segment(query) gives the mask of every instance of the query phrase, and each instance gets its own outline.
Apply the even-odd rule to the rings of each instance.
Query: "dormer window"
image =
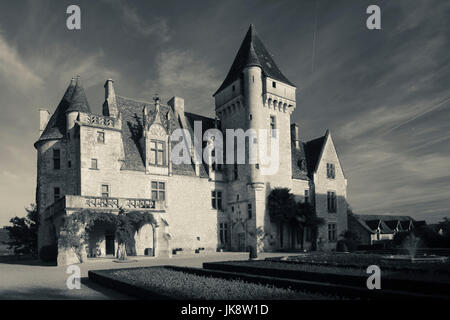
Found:
[[[162,166],[166,165],[166,157],[165,142],[156,140],[151,140],[150,143],[150,164]]]
[[[303,159],[299,160],[298,160],[297,164],[300,170],[302,171],[306,171],[306,161]]]

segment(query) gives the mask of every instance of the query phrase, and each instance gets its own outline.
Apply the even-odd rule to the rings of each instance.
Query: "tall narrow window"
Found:
[[[336,193],[333,191],[328,191],[327,194],[327,202],[328,212],[331,213],[335,213],[336,211],[336,206],[337,208],[336,201]]]
[[[308,203],[309,201],[309,190],[305,190],[304,193],[304,199],[305,203]]]
[[[158,165],[162,165],[161,166],[166,164],[166,159],[165,153],[166,155],[165,147],[165,143],[161,141],[154,140],[150,140],[150,164]]]
[[[337,228],[335,223],[330,223],[332,224],[328,224],[328,240],[331,241],[336,241],[337,239]]]
[[[217,191],[217,208],[218,210],[222,210],[222,193],[221,191]]]
[[[226,223],[220,223],[219,226],[219,231],[220,243],[223,244],[227,244],[228,242],[228,224]]]
[[[91,161],[91,168],[89,169],[97,170],[98,168],[98,163],[97,159],[92,158]]]
[[[101,186],[101,193],[102,197],[109,197],[109,185],[105,184]]]
[[[247,211],[248,213],[248,219],[252,219],[252,204],[250,203],[248,203]]]
[[[56,202],[61,196],[60,188],[58,187],[54,187],[54,202]]]
[[[59,170],[60,168],[60,159],[61,161],[60,154],[60,150],[58,149],[54,149],[53,152],[53,167],[55,170]]]
[[[335,165],[331,163],[327,163],[327,178],[331,179],[335,179]]]
[[[219,226],[219,235],[220,243],[223,244],[224,244],[224,230],[223,223],[220,223]]]
[[[233,172],[234,180],[237,180],[238,178],[238,167],[237,163],[235,163],[233,168]]]
[[[98,131],[97,134],[97,143],[101,143],[104,144],[105,142],[105,133],[102,131]]]
[[[216,191],[212,191],[211,194],[211,204],[213,209],[217,209],[217,198]]]
[[[213,209],[222,210],[223,210],[222,205],[222,191],[217,191],[213,190],[215,191],[211,191],[211,204]]]
[[[152,199],[155,200],[165,201],[166,199],[166,193],[165,182],[152,181],[151,183],[152,191],[151,190],[152,195]]]
[[[276,126],[276,117],[274,116],[270,116],[270,126],[272,137],[276,137],[276,130],[275,132]]]
[[[276,88],[276,83],[274,80],[272,83],[272,87],[275,88]]]
[[[228,242],[228,223],[224,223],[224,238],[226,245]]]

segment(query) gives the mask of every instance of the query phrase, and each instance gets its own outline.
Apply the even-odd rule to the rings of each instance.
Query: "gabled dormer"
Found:
[[[142,154],[146,171],[146,173],[168,175],[169,173],[170,159],[170,128],[166,128],[165,123],[167,123],[170,127],[171,121],[171,115],[170,110],[167,114],[163,115],[160,108],[160,99],[155,97],[153,106],[149,105],[145,105],[143,109],[143,131],[141,141]],[[166,120],[162,118],[166,116]]]
[[[325,136],[307,142],[306,147],[308,162],[308,169],[312,174],[311,176],[315,181],[325,179],[332,181],[345,181],[345,186],[347,182],[340,160],[333,141],[330,131],[327,129]]]

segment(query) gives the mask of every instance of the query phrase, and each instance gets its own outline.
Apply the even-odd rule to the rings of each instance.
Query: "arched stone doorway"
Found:
[[[139,229],[136,233],[134,238],[135,244],[136,255],[144,255],[155,256],[155,233],[154,226],[149,223],[144,223]]]
[[[95,223],[93,227],[87,230],[87,236],[88,238],[87,245],[88,243],[87,250],[88,257],[97,257],[114,256],[118,246],[117,239],[115,234],[116,230],[116,226],[114,224],[99,222],[100,223]]]
[[[236,222],[233,229],[235,237],[234,242],[234,246],[236,251],[243,252],[247,251],[247,238],[245,226],[243,222]]]

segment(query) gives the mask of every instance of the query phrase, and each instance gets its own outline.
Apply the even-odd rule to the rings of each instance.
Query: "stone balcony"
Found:
[[[44,217],[47,218],[64,211],[69,214],[80,209],[92,209],[98,211],[104,211],[119,212],[120,208],[126,211],[140,210],[138,211],[164,212],[166,208],[166,203],[163,201],[156,201],[151,199],[137,198],[127,198],[105,197],[90,196],[66,195],[59,199],[54,203],[45,209]]]

